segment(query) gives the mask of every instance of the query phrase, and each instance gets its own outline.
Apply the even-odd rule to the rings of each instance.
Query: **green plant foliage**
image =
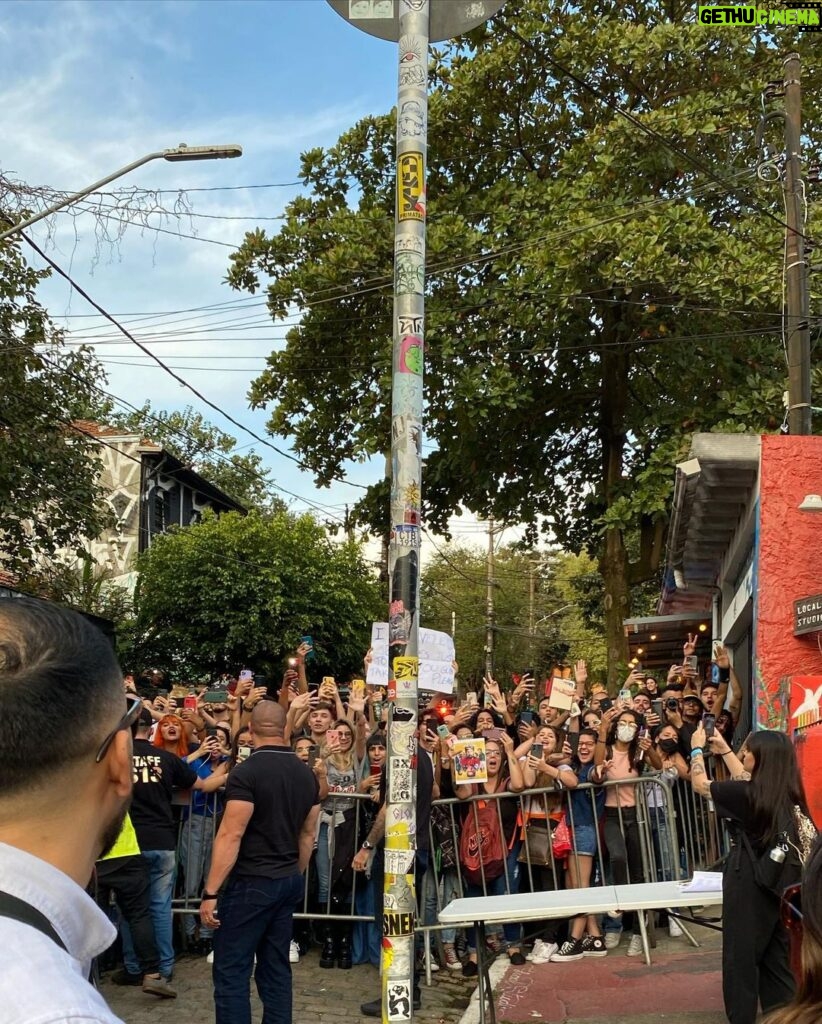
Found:
[[[105,376],[88,348],[68,349],[35,295],[37,285],[47,274],[28,267],[17,247],[8,241],[0,244],[0,566],[20,579],[35,570],[41,559],[49,559],[62,549],[82,554],[84,537],[96,537],[111,519],[97,483],[99,464],[95,441],[72,429],[72,421],[96,415],[99,406],[97,389]]]
[[[662,558],[674,465],[696,430],[778,430],[787,371],[781,341],[783,237],[781,187],[757,179],[756,133],[765,83],[781,76],[785,45],[812,56],[815,37],[783,28],[774,33],[698,25],[683,7],[659,2],[545,4],[542,0],[510,0],[491,24],[435,51],[430,70],[426,350],[426,444],[423,501],[429,527],[444,530],[447,517],[461,505],[504,522],[522,522],[570,550],[594,553],[604,582],[603,604],[610,670],[628,657],[621,621],[630,611],[632,586],[655,576]],[[302,177],[312,193],[290,202],[279,234],[252,231],[233,258],[228,279],[235,288],[255,291],[265,283],[271,315],[277,320],[300,308],[303,318],[252,385],[251,401],[269,410],[269,430],[290,440],[322,485],[347,461],[381,455],[389,445],[390,401],[394,116],[368,116],[342,135],[335,146],[303,155]],[[803,135],[809,152],[818,152],[822,138],[821,108],[807,104]],[[366,497],[355,512],[384,530],[385,508]],[[820,90],[819,64],[805,61],[806,96]],[[773,152],[781,149],[780,127],[771,122],[765,136]],[[818,233],[818,216],[809,204],[808,234]]]
[[[311,515],[295,516],[281,511],[273,513],[206,515],[201,523],[153,538],[151,548],[138,558],[137,616],[133,628],[131,664],[157,664],[177,677],[194,678],[206,673],[250,667],[280,676],[285,655],[296,648],[302,635],[313,635],[317,653],[311,669],[321,675],[326,670],[340,678],[359,668],[369,644],[371,623],[385,616],[376,581],[366,567],[358,544],[332,542]]]

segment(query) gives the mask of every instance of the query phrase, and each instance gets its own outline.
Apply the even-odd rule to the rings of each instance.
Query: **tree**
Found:
[[[206,515],[201,523],[154,538],[151,547],[138,558],[137,616],[132,632],[131,664],[154,664],[184,678],[250,666],[277,679],[283,670],[282,658],[297,647],[301,635],[313,636],[316,654],[312,671],[342,676],[359,668],[369,643],[371,623],[385,616],[376,581],[367,569],[358,544],[330,542],[321,526],[309,515],[296,516],[280,511],[273,513]]]
[[[532,540],[542,531],[569,550],[593,552],[602,578],[610,679],[628,656],[622,621],[630,611],[632,588],[654,577],[662,562],[673,471],[695,430],[772,431],[782,422],[786,371],[780,341],[783,236],[780,188],[761,184],[753,171],[766,156],[754,146],[763,86],[781,73],[780,47],[789,38],[761,29],[743,32],[681,22],[679,9],[666,2],[545,4],[540,0],[510,0],[492,23],[434,52],[429,123],[426,433],[430,448],[424,471],[424,514],[435,529],[461,504],[481,515],[528,523]],[[404,262],[394,267],[392,246],[394,114],[364,118],[329,149],[304,154],[301,175],[314,194],[293,200],[277,236],[254,230],[232,259],[229,282],[252,292],[267,278],[269,311],[279,320],[299,305],[304,317],[250,389],[254,405],[270,407],[269,430],[290,440],[321,484],[335,477],[344,461],[383,454],[390,436],[391,284],[413,289]],[[373,492],[355,511],[382,529],[386,508]],[[812,151],[822,143],[822,115],[811,109],[803,130]],[[810,54],[814,36],[790,36],[790,46]],[[805,89],[819,89],[820,69],[810,64]]]
[[[67,549],[82,555],[84,538],[98,536],[110,518],[97,483],[99,464],[94,441],[71,427],[73,420],[93,415],[99,406],[97,389],[105,376],[90,350],[82,348],[69,351],[35,295],[37,285],[47,274],[28,267],[16,246],[6,240],[0,248],[0,484],[0,562],[5,570],[21,578],[33,571],[42,559],[50,559],[59,551]]]
[[[504,547],[494,555],[494,673],[501,682],[532,667],[543,679],[553,666],[585,658],[593,674],[604,672],[605,664],[602,631],[584,624],[578,587],[585,587],[585,577],[596,568],[587,556],[523,551],[515,547]],[[449,633],[453,631],[461,679],[477,687],[485,672],[486,604],[486,553],[454,543],[438,551],[423,569],[421,584],[422,625]]]
[[[241,454],[236,451],[237,440],[212,424],[190,406],[181,411],[152,410],[151,404],[147,400],[140,409],[127,414],[108,411],[106,421],[127,430],[144,432],[147,437],[162,446],[213,484],[248,508],[284,508],[283,502],[272,494],[268,473],[263,467],[261,457],[254,452]]]

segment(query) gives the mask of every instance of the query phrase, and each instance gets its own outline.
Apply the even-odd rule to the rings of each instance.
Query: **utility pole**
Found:
[[[804,183],[802,177],[801,150],[801,104],[800,59],[798,53],[790,53],[784,60],[784,95],[785,111],[784,126],[786,163],[783,183],[786,214],[786,304],[785,327],[789,377],[788,426],[790,435],[807,435],[811,433],[811,368],[807,269],[804,248]]]
[[[493,678],[494,664],[494,588],[495,584],[494,575],[494,520],[492,516],[488,523],[488,538],[486,592],[486,632],[485,655],[485,673],[488,678]]]

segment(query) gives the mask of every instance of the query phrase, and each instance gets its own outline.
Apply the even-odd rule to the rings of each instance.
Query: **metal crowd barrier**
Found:
[[[528,845],[521,840],[522,831],[544,821],[548,829],[565,812],[572,836],[575,828],[573,792],[595,809],[598,791],[631,787],[635,792],[636,820],[642,860],[641,878],[629,877],[629,882],[667,880],[689,877],[695,870],[715,866],[729,847],[726,830],[718,821],[711,803],[695,795],[687,780],[672,779],[651,770],[639,778],[595,786],[583,783],[574,790],[548,788],[474,796],[464,801],[455,798],[436,800],[432,806],[439,809],[439,826],[430,825],[429,846],[432,854],[418,901],[421,907],[419,930],[425,932],[428,945],[430,933],[442,930],[436,919],[437,912],[452,899],[464,895],[467,886],[459,859],[460,828],[467,815],[475,814],[478,801],[494,802],[502,832],[502,801],[517,802],[515,845],[523,854],[513,878],[507,859],[504,866],[504,892],[537,891],[542,887],[565,888],[565,862],[555,860],[549,839],[550,865],[532,865]],[[179,827],[178,860],[180,868],[173,909],[176,914],[198,915],[202,888],[220,815],[203,816],[192,812],[196,797],[192,791]],[[303,898],[295,918],[370,922],[371,916],[356,912],[358,888],[371,883],[363,873],[354,873],[343,903],[332,904],[331,892],[321,907],[312,893],[317,876],[313,866],[307,872]],[[353,839],[349,844],[351,854],[359,849],[371,825],[365,818],[366,809],[376,807],[368,794],[330,794],[331,805],[354,803]],[[590,885],[603,884],[608,878],[608,855],[600,819]],[[336,849],[337,830],[332,830],[329,855],[333,863]],[[624,811],[618,807],[619,830],[625,835]],[[443,866],[443,850],[453,851],[453,862]],[[219,807],[219,798],[210,795],[208,804]],[[576,860],[578,875],[579,855],[573,848],[569,857]],[[488,891],[483,869],[482,892]]]

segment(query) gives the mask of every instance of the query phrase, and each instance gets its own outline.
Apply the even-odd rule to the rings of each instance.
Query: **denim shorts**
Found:
[[[573,830],[573,847],[576,852],[581,855],[595,855],[597,848],[597,829],[592,825],[576,825]]]

